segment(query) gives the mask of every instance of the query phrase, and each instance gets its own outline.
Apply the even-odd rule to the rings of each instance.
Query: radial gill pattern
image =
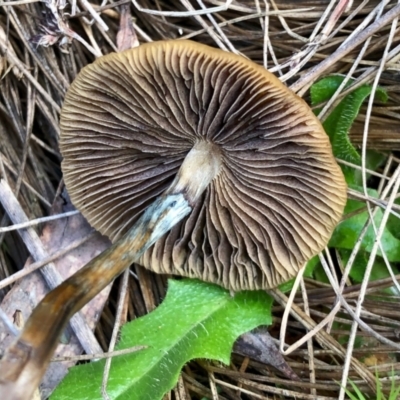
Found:
[[[115,241],[130,228],[143,210],[169,186],[188,152],[199,140],[213,143],[221,152],[222,166],[220,172],[194,207],[193,212],[147,251],[141,260],[142,265],[153,271],[199,278],[234,290],[270,288],[294,276],[305,263],[325,246],[342,214],[346,198],[346,186],[340,169],[334,159],[328,138],[305,102],[290,91],[265,69],[241,57],[189,41],[164,41],[144,45],[128,51],[103,57],[83,69],[68,91],[61,116],[61,146],[65,181],[73,202],[95,228]]]

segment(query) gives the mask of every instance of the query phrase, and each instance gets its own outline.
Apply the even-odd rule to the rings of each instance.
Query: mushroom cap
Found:
[[[342,215],[346,199],[346,186],[343,175],[333,156],[329,140],[320,123],[305,102],[282,84],[277,78],[262,67],[242,57],[190,41],[174,40],[149,43],[134,49],[101,57],[83,69],[68,90],[62,110],[60,148],[64,159],[62,165],[65,182],[73,202],[95,228],[115,241],[130,229],[144,209],[169,187],[185,157],[194,146],[203,141],[219,151],[221,164],[219,172],[194,206],[192,213],[154,244],[140,259],[140,264],[156,273],[177,274],[215,283],[232,290],[272,288],[293,277],[306,262],[324,248]]]

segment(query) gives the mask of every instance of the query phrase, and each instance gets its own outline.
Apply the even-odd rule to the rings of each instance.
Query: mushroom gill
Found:
[[[346,185],[341,171],[334,159],[328,137],[317,119],[304,101],[289,90],[274,76],[262,67],[242,57],[193,42],[184,40],[153,42],[125,52],[102,57],[83,69],[68,91],[62,111],[60,148],[64,158],[63,167],[65,181],[73,202],[94,227],[115,241],[129,231],[144,209],[166,190],[185,195],[193,211],[148,249],[138,263],[157,273],[177,274],[212,282],[233,290],[271,288],[289,279],[313,256],[324,248],[341,217],[346,199]]]

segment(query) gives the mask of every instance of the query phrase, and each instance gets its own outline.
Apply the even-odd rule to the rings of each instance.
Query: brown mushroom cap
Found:
[[[61,115],[61,147],[65,182],[73,202],[93,226],[114,241],[129,230],[143,210],[171,184],[185,157],[194,146],[204,142],[219,156],[220,171],[193,207],[193,212],[159,240],[142,257],[140,263],[154,272],[196,277],[234,290],[267,288],[274,287],[294,276],[309,259],[323,249],[341,217],[346,200],[346,185],[341,171],[334,159],[329,141],[320,123],[303,100],[286,88],[277,78],[260,66],[239,56],[193,42],[176,40],[149,43],[131,50],[102,57],[83,69],[68,91]]]

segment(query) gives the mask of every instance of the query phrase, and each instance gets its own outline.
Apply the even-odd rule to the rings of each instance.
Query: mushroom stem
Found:
[[[58,342],[59,337],[72,315],[78,311],[94,297],[125,269],[140,258],[143,253],[156,241],[189,213],[192,209],[188,201],[182,193],[163,194],[151,204],[133,227],[119,240],[59,286],[47,294],[34,310],[27,322],[18,340],[8,348],[0,364],[0,398],[17,400],[30,399],[33,391],[38,385],[45,371]]]
[[[183,193],[192,207],[210,183],[220,172],[222,162],[219,148],[215,145],[204,140],[202,140],[197,142],[186,156],[181,166],[179,171],[170,187],[165,193]]]
[[[102,290],[118,275],[141,257],[145,251],[182,219],[190,213],[194,204],[215,176],[219,173],[221,162],[219,151],[217,147],[205,141],[198,141],[187,155],[175,179],[163,195],[158,198],[150,205],[132,228],[119,240],[59,286],[47,294],[34,310],[27,322],[19,338],[8,349],[0,363],[0,397],[16,400],[30,399],[31,393],[40,382],[58,342],[59,337],[70,318]]]

